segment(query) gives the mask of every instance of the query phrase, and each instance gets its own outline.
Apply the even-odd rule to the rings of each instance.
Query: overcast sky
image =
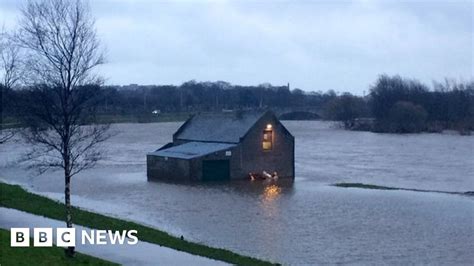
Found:
[[[107,51],[108,62],[100,70],[108,84],[180,84],[188,80],[209,81],[224,80],[234,84],[257,85],[266,82],[276,85],[290,83],[291,87],[311,91],[334,89],[340,92],[346,91],[361,94],[373,84],[379,74],[395,74],[418,79],[431,85],[432,80],[441,80],[447,77],[466,80],[473,79],[473,42],[474,6],[473,1],[421,1],[412,2],[386,1],[226,1],[209,1],[95,0],[90,2],[99,35]],[[23,1],[9,0],[0,0],[0,24],[9,29],[14,28],[19,15],[18,9]]]

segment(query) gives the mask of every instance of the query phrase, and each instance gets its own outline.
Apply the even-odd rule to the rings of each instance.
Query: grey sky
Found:
[[[292,88],[300,88],[307,91],[333,89],[337,91],[348,91],[359,94],[367,90],[380,73],[395,74],[419,79],[431,85],[431,80],[441,80],[447,77],[467,80],[473,78],[473,23],[473,1],[414,1],[408,2],[382,1],[212,1],[94,0],[90,1],[100,38],[107,49],[108,63],[100,69],[109,84],[180,84],[188,80],[207,81],[225,80],[234,84],[255,85],[266,82],[279,85],[289,82]],[[18,8],[22,1],[0,0],[0,24],[12,29],[19,14]]]

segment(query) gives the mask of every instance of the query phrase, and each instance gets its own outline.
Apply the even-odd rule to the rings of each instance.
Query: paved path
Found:
[[[79,226],[75,226],[76,230],[76,251],[97,257],[125,265],[227,265],[226,263],[194,255],[158,245],[140,241],[135,245],[92,245],[88,244],[82,245],[80,242],[80,229],[90,230],[90,228]],[[12,209],[0,207],[0,228],[9,229],[13,227],[50,227],[54,228],[61,227],[65,227],[65,223],[61,221],[51,219]],[[30,236],[31,238],[34,230],[30,230]]]

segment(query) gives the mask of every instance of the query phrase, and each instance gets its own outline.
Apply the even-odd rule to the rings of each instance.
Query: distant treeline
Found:
[[[434,83],[432,91],[425,85],[415,80],[404,79],[398,76],[393,77],[381,76],[371,91],[370,98],[370,105],[372,109],[372,113],[378,123],[376,130],[395,132],[410,132],[427,131],[438,132],[444,129],[453,129],[458,130],[463,133],[474,130],[474,81],[460,83],[447,80],[443,83]]]
[[[240,86],[221,81],[215,82],[204,82],[188,81],[179,86],[171,85],[137,85],[133,84],[124,86],[104,86],[100,88],[102,96],[98,107],[101,114],[122,115],[152,115],[154,111],[159,113],[198,112],[209,112],[227,110],[267,108],[308,107],[315,108],[322,107],[327,102],[337,97],[335,91],[321,92],[305,92],[299,89],[290,90],[289,86],[275,86],[268,84],[264,84],[256,86]],[[4,90],[4,98],[17,99],[23,98],[22,94],[27,93],[27,89]],[[5,115],[12,115],[15,109],[7,107],[4,111]]]
[[[312,106],[319,106],[336,97],[336,92],[330,91],[325,93],[319,92],[306,93],[299,89],[290,90],[289,86],[273,86],[270,84],[264,84],[257,86],[248,86],[232,85],[229,83],[221,81],[215,82],[204,82],[188,81],[179,86],[169,85],[159,85],[141,86],[137,85],[119,86],[108,86],[104,87],[105,98],[104,107],[105,111],[110,112],[134,113],[149,112],[156,110],[163,112],[185,112],[235,110],[240,109],[299,107]]]
[[[324,92],[308,92],[298,89],[290,90],[290,86],[274,86],[266,83],[256,86],[240,86],[221,81],[215,82],[202,82],[190,81],[178,86],[172,85],[146,85],[109,86],[95,87],[100,91],[99,114],[121,116],[153,117],[166,113],[187,113],[266,108],[278,110],[295,110],[295,119],[315,116],[307,116],[308,112],[316,113],[324,119],[341,121],[347,129],[369,130],[383,132],[405,133],[427,131],[439,132],[444,129],[455,129],[465,133],[474,130],[474,82],[456,82],[447,80],[442,83],[434,83],[433,89],[418,81],[395,76],[381,75],[370,89],[370,93],[365,96],[358,96],[348,93],[338,94],[331,90]],[[2,94],[2,107],[3,117],[13,117],[18,113],[12,103],[20,103],[29,89],[6,89],[3,85]]]
[[[343,121],[346,128],[368,130],[379,132],[403,133],[426,132],[439,132],[445,129],[454,129],[463,134],[469,134],[474,128],[474,82],[459,82],[447,80],[442,83],[435,82],[432,89],[417,80],[407,79],[397,76],[381,75],[372,88],[368,97],[363,98],[347,94],[340,95],[328,103],[325,108],[325,117],[329,119]]]

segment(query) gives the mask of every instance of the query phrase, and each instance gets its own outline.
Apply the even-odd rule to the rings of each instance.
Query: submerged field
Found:
[[[294,183],[255,183],[246,182],[191,184],[150,183],[146,181],[145,154],[168,142],[180,123],[131,124],[114,125],[112,129],[119,133],[108,141],[106,148],[108,155],[96,168],[83,172],[72,181],[73,203],[85,208],[160,228],[187,239],[253,256],[287,264],[330,263],[363,263],[474,264],[474,198],[466,195],[431,192],[422,193],[415,190],[455,192],[474,191],[474,137],[443,134],[395,135],[345,131],[333,128],[328,123],[291,121],[285,123],[296,138],[296,178]],[[33,191],[57,199],[62,199],[63,183],[60,171],[39,176],[26,171],[15,162],[28,146],[20,142],[0,146],[0,177],[7,182],[19,183]],[[389,190],[337,187],[331,185],[337,183],[359,183],[377,187],[410,188],[416,191]]]

